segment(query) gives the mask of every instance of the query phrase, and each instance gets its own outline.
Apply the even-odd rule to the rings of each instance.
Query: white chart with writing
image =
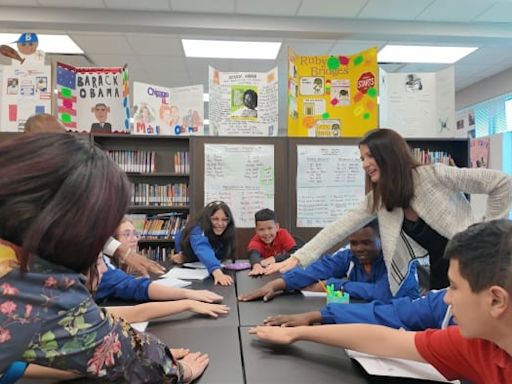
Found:
[[[235,219],[236,228],[254,228],[254,213],[263,208],[274,209],[274,145],[248,145],[238,144],[234,145],[222,144],[205,144],[204,151],[205,155],[204,174],[205,196],[204,203],[206,204],[212,201],[219,200],[226,202],[231,209]]]
[[[365,179],[361,164],[359,151],[357,146],[341,146],[298,145],[297,151],[297,227],[323,227],[338,218],[346,211],[358,205],[363,200],[365,189]]]

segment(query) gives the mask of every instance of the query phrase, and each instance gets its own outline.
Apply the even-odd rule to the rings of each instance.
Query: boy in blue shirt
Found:
[[[287,272],[280,278],[276,279],[253,291],[239,296],[239,301],[249,301],[261,298],[265,301],[271,300],[279,291],[291,291],[303,288],[316,291],[324,291],[319,281],[325,281],[325,284],[333,284],[335,290],[342,290],[354,298],[370,301],[377,300],[388,303],[392,297],[387,276],[387,272],[382,253],[379,236],[377,220],[374,220],[358,231],[349,236],[349,248],[340,250],[334,254],[325,256],[304,269],[297,267]],[[416,262],[411,262],[408,274],[398,292],[396,297],[408,296],[412,298],[419,298],[419,288],[416,273]]]

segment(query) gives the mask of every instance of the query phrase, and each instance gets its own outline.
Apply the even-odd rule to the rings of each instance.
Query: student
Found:
[[[0,144],[0,307],[0,323],[2,336],[0,340],[0,373],[4,371],[12,362],[21,360],[49,367],[72,371],[77,375],[114,381],[141,382],[183,381],[189,382],[201,374],[208,363],[208,356],[199,354],[188,354],[181,362],[177,361],[167,346],[150,334],[136,332],[122,320],[107,314],[97,306],[85,284],[83,272],[94,278],[98,273],[95,266],[104,243],[119,223],[129,203],[130,188],[126,177],[104,152],[85,141],[71,135],[56,133],[45,133],[20,136]]]
[[[223,273],[220,261],[233,257],[235,249],[235,225],[232,213],[227,204],[221,201],[213,201],[206,205],[196,218],[188,222],[184,229],[176,234],[175,241],[175,250],[177,253],[170,259],[176,263],[180,263],[198,260],[203,263],[213,278],[215,283],[225,286],[233,284],[233,278]]]
[[[416,331],[431,328],[446,328],[449,324],[453,325],[454,321],[449,307],[444,301],[446,289],[438,291],[429,291],[425,296],[415,299],[407,296],[393,299],[388,303],[376,300],[369,303],[343,304],[337,303],[330,303],[319,311],[315,311],[299,314],[269,316],[264,321],[265,325],[290,327],[317,324],[342,324],[355,323],[378,324],[394,328]]]
[[[265,301],[269,300],[280,291],[291,291],[306,287],[310,290],[324,291],[318,281],[323,279],[326,284],[333,284],[335,290],[342,290],[349,293],[351,297],[366,300],[380,300],[388,303],[392,297],[389,287],[386,268],[383,257],[378,233],[378,225],[376,221],[372,221],[363,228],[349,236],[349,242],[350,248],[341,250],[330,256],[325,256],[304,269],[297,267],[287,272],[281,277],[270,282],[250,293],[240,295],[239,300],[248,301],[261,298]],[[409,296],[416,299],[419,295],[419,289],[416,276],[416,262],[412,261],[407,275],[396,297]]]
[[[428,254],[430,263],[430,289],[438,289],[446,287],[448,283],[446,276],[448,264],[442,257],[447,241],[456,233],[466,228],[477,220],[464,193],[488,194],[485,221],[506,216],[512,204],[512,178],[502,172],[486,169],[471,169],[452,167],[440,164],[430,165],[419,165],[412,156],[409,146],[399,134],[389,129],[378,129],[369,132],[360,142],[359,148],[364,169],[370,182],[371,190],[361,204],[327,226],[290,258],[281,263],[277,263],[267,268],[267,275],[279,270],[284,271],[298,264],[305,266],[317,258],[328,249],[351,233],[376,217],[379,221],[383,251],[385,256],[391,293],[396,293],[406,274],[410,259]]]
[[[475,224],[452,238],[446,247],[445,258],[449,259],[449,275],[450,285],[444,301],[452,307],[452,311],[458,325],[442,330],[429,330],[421,332],[406,332],[375,325],[327,325],[312,327],[283,328],[279,327],[257,327],[250,330],[260,338],[283,344],[287,344],[300,340],[307,340],[337,346],[380,356],[401,358],[430,363],[449,380],[460,379],[468,380],[477,384],[494,384],[509,383],[512,376],[512,220],[496,220],[489,222]]]
[[[296,242],[287,230],[280,227],[276,220],[275,212],[269,209],[263,209],[255,212],[255,229],[256,235],[254,235],[247,246],[248,256],[252,269],[249,273],[250,277],[264,274],[264,267],[275,262],[279,262],[285,260],[292,253],[298,249]]]
[[[105,245],[103,251],[106,254],[114,258],[119,264],[125,268],[129,268],[134,271],[139,273],[144,276],[148,276],[150,272],[157,275],[163,274],[166,270],[161,265],[147,258],[132,251],[130,248],[123,245],[117,240],[110,238]],[[51,132],[58,133],[66,133],[65,128],[61,122],[53,115],[43,113],[30,116],[25,123],[24,129],[26,133],[47,133]]]
[[[206,311],[215,315],[227,313],[228,309],[225,305],[205,304],[222,301],[223,297],[207,290],[195,290],[170,287],[160,284],[158,280],[152,281],[148,278],[136,278],[117,268],[112,264],[108,258],[104,256],[102,262],[102,267],[104,270],[95,294],[95,300],[100,303],[105,300],[110,299],[115,299],[130,300],[142,302],[150,301],[179,300],[174,302],[160,303],[154,303],[157,305],[165,306],[168,314],[178,313],[182,311],[190,310],[199,313],[204,313]],[[132,249],[136,249],[138,245],[138,239],[133,223],[125,216],[114,233],[114,237],[126,246]],[[131,320],[125,319],[131,322],[134,321],[147,321],[145,320]],[[207,303],[198,302],[203,301]],[[149,308],[152,306],[145,306]]]

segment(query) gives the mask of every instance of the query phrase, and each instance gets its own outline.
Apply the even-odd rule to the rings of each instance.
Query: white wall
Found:
[[[461,109],[478,103],[504,94],[512,92],[512,68],[509,69],[483,80],[461,90],[456,93],[455,98],[455,107],[456,111]]]

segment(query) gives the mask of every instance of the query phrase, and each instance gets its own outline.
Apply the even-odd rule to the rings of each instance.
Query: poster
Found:
[[[475,119],[475,112],[473,108],[469,108],[456,113],[456,133],[455,137],[462,137],[475,138],[475,130],[476,126]]]
[[[51,67],[44,64],[44,53],[40,51],[33,55],[28,56],[23,64],[13,60],[11,65],[2,66],[1,87],[1,93],[0,130],[14,132],[23,132],[26,120],[32,115],[42,113],[51,113]]]
[[[205,188],[204,203],[206,204],[211,201],[220,200],[226,202],[231,209],[234,216],[236,228],[254,228],[254,212],[264,208],[274,209],[274,145],[247,145],[237,144],[233,145],[221,144],[205,144],[204,182]]]
[[[204,116],[203,85],[197,85],[182,87],[170,88],[139,82],[133,82],[134,101],[133,114],[133,125],[132,134],[161,135],[202,135],[204,132]]]
[[[222,72],[210,66],[209,71],[209,118],[210,134],[224,136],[277,136],[278,132],[278,74],[277,67],[266,73],[252,72]]]
[[[455,101],[454,68],[452,66],[435,73],[387,73],[380,68],[380,126],[392,128],[397,131],[403,136],[409,138],[419,137],[423,138],[444,137],[459,137],[455,120]]]
[[[474,138],[470,140],[470,164],[471,168],[489,168],[489,153],[490,141],[489,137],[482,137],[480,138]]]
[[[357,146],[340,146],[298,145],[297,150],[297,227],[323,227],[340,217],[348,210],[358,205],[364,197],[365,189],[365,175],[361,165],[359,150]]]
[[[58,62],[57,67],[57,107],[58,117],[68,130],[78,132],[109,133],[116,132],[129,133],[129,126],[130,112],[128,103],[129,91],[128,73],[126,68],[118,67],[101,68],[97,67],[78,67]]]
[[[378,113],[377,48],[373,48],[351,55],[329,56],[299,56],[289,49],[288,70],[288,136],[331,137],[360,137],[370,130],[378,127]]]

